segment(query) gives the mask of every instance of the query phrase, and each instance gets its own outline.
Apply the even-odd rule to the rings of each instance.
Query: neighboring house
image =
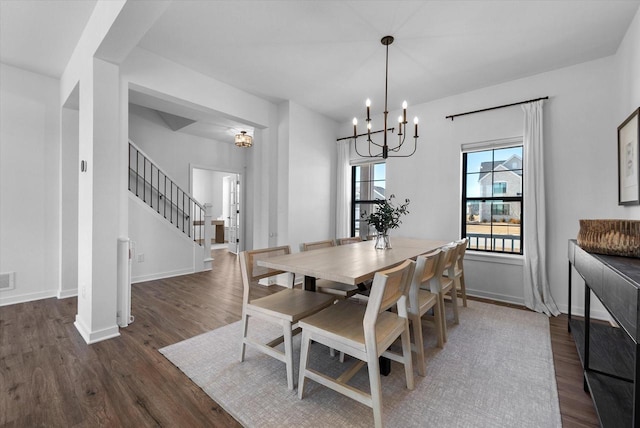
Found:
[[[480,174],[478,180],[481,187],[481,196],[520,196],[522,192],[522,158],[517,155],[512,155],[509,159],[505,160],[489,162],[483,162],[480,167]],[[520,221],[521,215],[521,207],[520,203],[501,202],[494,202],[493,204],[487,203],[482,203],[478,208],[479,222],[501,222]]]

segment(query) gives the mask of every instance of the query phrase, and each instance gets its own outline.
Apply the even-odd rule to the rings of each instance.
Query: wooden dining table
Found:
[[[391,237],[391,249],[375,249],[375,241],[364,241],[351,244],[324,248],[274,257],[257,261],[259,266],[266,267],[304,275],[304,286],[305,290],[315,291],[316,278],[324,279],[348,284],[357,285],[373,278],[375,272],[396,266],[407,259],[413,259],[419,255],[438,249],[447,244],[449,241],[430,240],[409,238]]]
[[[407,260],[432,251],[442,247],[451,241],[444,241],[395,237],[391,239],[392,248],[383,250],[375,248],[375,241],[364,241],[351,244],[329,247],[303,252],[295,253],[258,260],[257,264],[261,266],[304,275],[304,290],[316,291],[316,278],[324,279],[349,284],[357,285],[373,278],[376,272],[393,267]],[[380,374],[387,376],[391,370],[389,358],[380,357]]]

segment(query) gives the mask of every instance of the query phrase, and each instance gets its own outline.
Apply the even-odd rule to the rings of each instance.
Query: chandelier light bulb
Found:
[[[369,108],[371,105],[371,100],[369,99],[367,99],[365,104],[367,105],[365,106]]]
[[[403,109],[407,109],[407,104],[406,99],[404,102],[403,100],[402,107]]]
[[[357,125],[357,118],[354,117],[352,122],[354,126]]]

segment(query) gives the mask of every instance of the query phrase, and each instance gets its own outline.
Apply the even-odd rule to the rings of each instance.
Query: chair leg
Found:
[[[467,303],[466,288],[464,277],[464,273],[462,272],[459,280],[460,282],[461,291],[462,293],[463,307],[467,307]]]
[[[439,348],[443,348],[444,344],[444,338],[442,325],[443,315],[439,302],[438,301],[434,307],[434,320],[436,328],[437,338],[437,343]]]
[[[242,362],[244,361],[246,346],[245,338],[247,337],[248,323],[248,317],[249,316],[244,313],[242,315],[242,339],[241,344],[240,361]]]
[[[285,353],[286,368],[287,378],[287,383],[289,391],[294,389],[293,369],[293,357],[292,334],[292,327],[291,323],[287,322],[283,322],[283,330]]]
[[[457,293],[457,289],[454,281],[454,284],[452,284],[452,288],[450,292],[451,298],[454,317],[454,324],[459,324],[459,314],[458,310]]]
[[[299,371],[298,390],[298,396],[301,400],[303,397],[305,382],[305,373],[308,363],[310,341],[309,334],[303,328],[301,340],[300,363]]]
[[[441,319],[441,329],[443,338],[443,342],[446,343],[447,341],[447,332],[446,315],[444,297],[444,293],[440,291],[439,296],[439,301],[438,303],[440,307]]]
[[[413,330],[414,341],[416,352],[417,368],[419,376],[426,376],[426,367],[424,353],[424,346],[422,329],[421,320],[421,316],[412,316],[411,321],[412,330]],[[439,324],[437,323],[438,328],[440,328]],[[439,336],[442,335],[440,331]]]
[[[410,337],[408,321],[405,319],[405,328],[401,336],[402,345],[403,353],[403,360],[405,371],[407,389],[412,390],[414,389],[414,381],[413,372],[412,357]],[[421,328],[420,330],[420,335],[422,335]],[[421,322],[418,318],[418,324]],[[423,359],[423,365],[424,363],[424,357]],[[421,348],[423,352],[423,348]],[[426,368],[425,373],[426,375]]]
[[[377,428],[382,428],[382,407],[381,384],[379,362],[378,358],[375,353],[369,353],[367,359],[372,403],[372,407],[374,416],[374,426]]]

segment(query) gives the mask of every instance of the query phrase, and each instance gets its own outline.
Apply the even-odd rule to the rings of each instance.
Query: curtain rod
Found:
[[[545,100],[550,97],[546,96],[542,97],[525,101],[502,105],[483,109],[462,113],[450,115],[445,117],[445,119],[450,119],[453,121],[455,117],[471,114],[492,110],[513,106],[523,104],[529,103],[541,100]]]
[[[340,141],[342,140],[354,138],[353,136],[348,136],[350,137],[345,137],[339,138],[335,141]],[[369,132],[371,133],[370,134],[374,134],[379,133],[384,131],[384,129],[376,131]],[[369,133],[364,133],[362,134],[358,134],[356,137],[356,138],[364,136],[369,134]],[[387,131],[395,132],[393,126],[392,128],[388,128]]]

